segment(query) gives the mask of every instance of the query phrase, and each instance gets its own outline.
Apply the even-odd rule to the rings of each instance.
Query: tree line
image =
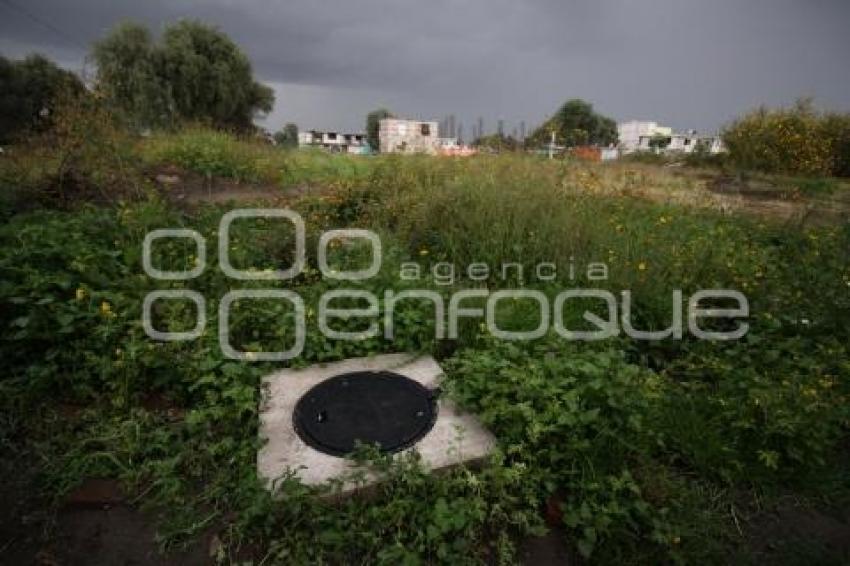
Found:
[[[47,130],[54,121],[56,105],[61,98],[85,97],[114,112],[132,132],[161,128],[176,128],[189,122],[237,132],[254,131],[254,118],[272,110],[275,101],[272,89],[256,80],[249,57],[225,34],[216,27],[187,19],[167,26],[157,40],[145,26],[133,23],[121,23],[93,45],[90,55],[97,69],[91,85],[84,85],[80,78],[38,54],[15,62],[0,55],[0,143],[9,143],[22,134]],[[744,169],[793,174],[850,176],[850,114],[818,113],[807,100],[787,109],[760,108],[741,117],[726,126],[721,134],[728,149],[728,162]],[[523,141],[500,133],[479,137],[471,142],[476,147],[499,151],[546,147],[554,135],[556,145],[571,147],[588,145],[607,146],[618,143],[616,121],[595,111],[591,102],[571,98]],[[389,109],[380,108],[366,115],[366,138],[373,150],[379,150],[379,120],[394,116]],[[283,147],[298,146],[298,127],[290,122],[273,137]]]
[[[215,27],[196,21],[184,20],[166,26],[159,41],[155,41],[149,29],[136,23],[122,23],[93,45],[90,55],[97,68],[93,83],[88,90],[76,75],[62,69],[42,56],[34,55],[20,61],[12,61],[0,55],[0,142],[6,143],[22,132],[41,129],[49,124],[52,111],[61,96],[91,96],[111,108],[134,130],[177,127],[188,122],[202,123],[213,127],[244,132],[252,129],[255,116],[272,111],[274,101],[273,89],[254,80],[252,64],[243,51],[224,33]]]

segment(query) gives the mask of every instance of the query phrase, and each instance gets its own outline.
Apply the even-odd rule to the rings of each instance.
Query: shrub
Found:
[[[841,120],[830,120],[815,112],[808,101],[800,101],[790,109],[758,109],[738,119],[724,130],[723,139],[728,148],[731,161],[739,167],[771,173],[814,175],[828,175],[836,172],[836,151],[840,146],[829,134],[827,126],[836,131],[833,136],[838,137]]]
[[[831,113],[823,117],[822,124],[824,135],[831,145],[831,150],[833,157],[833,174],[837,176],[846,177],[850,177],[850,115],[844,114]]]
[[[0,55],[0,144],[15,141],[20,136],[33,131],[42,131],[51,125],[54,109],[57,102],[66,91],[79,95],[85,92],[84,86],[77,76],[70,72],[62,69],[41,55],[34,54],[21,61],[11,61]]]
[[[50,129],[40,134],[33,134],[11,150],[8,159],[4,159],[0,168],[0,186],[30,201],[34,199],[51,206],[64,206],[80,200],[115,201],[128,196],[139,196],[141,192],[141,180],[133,151],[134,140],[120,124],[115,115],[91,96],[66,91],[55,103]]]
[[[209,177],[215,176],[248,182],[273,182],[278,180],[283,171],[283,154],[267,146],[242,140],[230,133],[202,127],[191,127],[174,134],[157,134],[145,142],[142,150],[146,161],[151,164],[172,163]]]

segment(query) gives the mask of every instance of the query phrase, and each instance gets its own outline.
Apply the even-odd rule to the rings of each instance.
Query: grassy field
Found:
[[[3,198],[0,257],[4,374],[0,381],[2,473],[27,479],[25,502],[38,525],[3,542],[12,557],[33,547],[62,555],[54,537],[67,497],[91,477],[116,480],[126,504],[151,514],[162,551],[201,547],[206,559],[266,563],[515,563],[525,540],[544,533],[547,521],[577,563],[752,563],[843,562],[849,549],[830,533],[847,533],[850,360],[850,224],[834,217],[809,224],[803,215],[752,214],[706,183],[703,172],[632,163],[600,165],[508,155],[459,160],[422,157],[354,157],[279,150],[196,128],[137,140],[111,136],[98,148],[66,144],[8,152],[0,167]],[[263,286],[296,290],[307,304],[307,343],[295,366],[391,351],[429,352],[439,358],[447,372],[446,392],[485,422],[499,439],[499,452],[479,470],[460,468],[439,476],[427,475],[413,457],[392,462],[367,450],[361,457],[385,478],[375,497],[332,502],[288,477],[281,484],[281,499],[273,500],[255,477],[259,379],[280,365],[231,361],[221,354],[216,333],[218,299],[229,290]],[[321,292],[353,284],[322,278],[316,271],[316,244],[323,230],[345,227],[371,228],[382,236],[383,262],[379,275],[353,286],[383,297],[384,291],[423,287],[445,296],[470,287],[536,289],[550,298],[573,287],[632,292],[632,322],[640,329],[662,329],[670,324],[673,292],[725,287],[743,292],[750,302],[749,332],[739,341],[640,341],[621,335],[599,342],[568,341],[551,331],[537,341],[505,342],[489,334],[479,320],[464,320],[456,340],[435,340],[433,306],[411,302],[398,309],[393,342],[377,337],[357,342],[330,341],[317,328],[315,312]],[[284,202],[306,221],[308,269],[292,281],[255,283],[228,280],[217,266],[217,230],[221,216],[236,205],[202,196],[215,190],[245,203]],[[146,336],[141,323],[142,298],[155,288],[192,289],[207,297],[207,331],[193,342],[156,343]],[[142,270],[142,241],[150,229],[192,227],[208,241],[204,274],[190,281],[154,282]],[[293,234],[284,225],[256,220],[235,225],[229,254],[234,265],[267,269],[290,264]],[[285,349],[293,341],[286,304],[258,301],[233,307],[233,341],[248,351]],[[540,315],[532,302],[500,302],[496,318],[505,329],[534,329]],[[193,306],[170,301],[156,312],[156,328],[175,332],[194,327]],[[785,202],[789,186],[840,202],[847,188],[838,181],[777,180]],[[154,249],[159,269],[192,269],[194,250],[175,242]],[[335,248],[330,259],[337,268],[362,264],[368,251],[355,246]],[[570,301],[562,315],[571,328],[581,327],[584,311],[600,305]],[[465,268],[476,262],[491,267],[485,281],[472,280]],[[422,267],[418,281],[403,280],[400,273],[413,262]],[[607,265],[607,278],[595,281],[587,272],[594,262]],[[558,266],[554,279],[536,276],[541,261]],[[197,199],[173,196],[194,182]],[[359,331],[358,321],[346,321],[343,328]]]

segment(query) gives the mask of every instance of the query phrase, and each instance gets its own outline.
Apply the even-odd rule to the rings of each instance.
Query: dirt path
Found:
[[[222,178],[214,178],[208,179],[198,174],[174,168],[167,168],[153,176],[156,185],[163,195],[176,204],[192,206],[204,203],[218,204],[231,202],[240,203],[263,203],[275,205],[284,205],[309,195],[319,195],[326,191],[322,188],[306,185],[283,188],[274,184],[260,184],[243,182]]]
[[[847,221],[850,217],[850,183],[843,180],[828,180],[832,190],[804,191],[790,180],[746,179],[731,176],[718,171],[628,163],[587,165],[574,171],[571,181],[584,191],[610,197],[639,198],[661,203],[712,210],[725,214],[741,214],[801,226],[833,224]]]

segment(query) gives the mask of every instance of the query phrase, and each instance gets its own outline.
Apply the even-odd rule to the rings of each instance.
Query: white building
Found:
[[[347,153],[364,153],[368,152],[368,146],[365,135],[360,133],[342,133],[330,131],[326,132],[311,130],[309,131],[299,132],[298,137],[299,147],[319,147],[332,152]]]
[[[642,149],[640,145],[642,137],[664,136],[668,136],[672,135],[672,128],[660,126],[657,122],[651,121],[630,121],[617,124],[619,147],[622,154],[628,154]]]
[[[694,131],[682,133],[674,133],[669,136],[661,136],[666,144],[662,147],[657,149],[652,146],[652,139],[660,136],[658,134],[647,136],[641,136],[639,141],[638,148],[639,151],[654,151],[662,153],[691,153],[701,147],[708,153],[713,154],[724,152],[725,148],[719,136],[713,136],[699,135]]]
[[[714,154],[726,151],[720,136],[700,135],[694,129],[683,132],[674,132],[671,127],[660,126],[654,121],[630,121],[618,124],[619,149],[623,155],[637,151],[659,151],[665,153],[690,153],[699,147],[703,147],[710,153]],[[652,140],[661,137],[664,141],[663,147],[659,149],[653,148]]]
[[[438,145],[441,150],[454,150],[460,148],[460,145],[456,137],[442,137],[438,139]]]
[[[441,144],[439,136],[437,121],[422,121],[392,118],[386,118],[379,121],[379,144],[381,153],[420,153],[435,154],[439,151]]]

